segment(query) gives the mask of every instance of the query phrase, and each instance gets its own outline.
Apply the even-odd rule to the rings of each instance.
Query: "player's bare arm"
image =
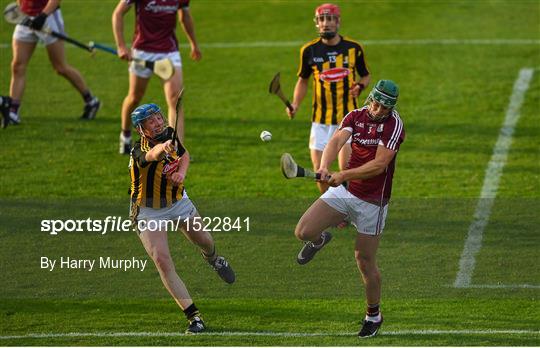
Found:
[[[168,153],[172,153],[174,151],[174,147],[172,143],[172,140],[167,140],[166,142],[158,144],[153,147],[146,153],[145,158],[146,161],[149,162],[162,160],[164,156]]]
[[[42,12],[43,13],[48,16],[58,8],[60,4],[60,0],[49,0]]]
[[[325,147],[322,155],[320,167],[318,171],[323,179],[328,177],[330,174],[328,167],[336,160],[338,154],[343,146],[347,141],[351,135],[350,131],[345,129],[341,129],[336,131],[328,143]]]
[[[343,182],[356,179],[369,179],[382,173],[387,167],[395,156],[396,151],[389,149],[382,145],[379,145],[374,159],[359,167],[342,171],[332,174],[332,176],[327,182],[332,186],[340,186]]]
[[[307,92],[309,79],[305,78],[299,77],[295,86],[293,98],[293,100],[291,104],[293,108],[293,109],[292,113],[288,108],[286,108],[286,112],[290,119],[293,119],[297,111]]]
[[[193,19],[189,10],[189,8],[181,8],[178,12],[179,21],[187,37],[191,47],[191,51],[190,56],[193,60],[198,61],[202,58],[202,54],[198,46],[195,34],[195,30],[194,26]]]
[[[113,12],[112,19],[112,27],[115,40],[117,47],[118,56],[122,59],[130,61],[132,59],[130,50],[127,48],[124,37],[124,17],[126,13],[130,10],[131,6],[127,4],[122,0],[118,4]]]

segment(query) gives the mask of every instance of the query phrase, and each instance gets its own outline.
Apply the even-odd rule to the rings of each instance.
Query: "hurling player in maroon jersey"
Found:
[[[193,20],[189,10],[189,0],[120,0],[114,11],[112,18],[113,31],[116,41],[118,54],[120,58],[131,61],[133,57],[149,61],[155,61],[168,58],[172,61],[175,68],[174,75],[162,83],[167,104],[169,125],[174,127],[177,115],[175,109],[176,99],[179,92],[183,87],[182,61],[178,48],[178,43],[175,33],[177,20],[179,20],[191,46],[191,58],[196,61],[200,60],[202,56],[196,40]],[[132,63],[129,69],[129,91],[123,102],[121,114],[120,154],[129,154],[131,149],[131,127],[130,114],[139,104],[145,93],[150,78],[153,73],[150,69],[136,65]],[[133,6],[135,10],[135,32],[131,50],[127,47],[124,37],[124,16]],[[180,140],[184,141],[184,119],[183,110],[179,112],[178,133]]]
[[[96,114],[100,107],[100,101],[92,95],[79,71],[68,64],[66,60],[63,41],[42,31],[45,27],[60,33],[65,33],[62,14],[59,6],[61,0],[18,0],[21,12],[28,16],[21,24],[16,25],[12,38],[13,56],[11,66],[10,96],[1,97],[0,108],[2,115],[2,127],[6,128],[10,124],[17,125],[21,122],[19,114],[19,110],[24,92],[26,81],[26,69],[38,42],[43,42],[47,51],[48,56],[54,70],[60,75],[66,79],[76,88],[83,98],[85,105],[81,118],[89,120],[95,118]]]
[[[381,279],[376,260],[376,255],[380,239],[385,223],[390,196],[397,152],[405,137],[405,133],[399,113],[394,109],[399,93],[399,87],[391,80],[380,80],[372,90],[367,99],[367,105],[360,109],[354,110],[346,115],[337,131],[324,149],[319,170],[322,180],[331,186],[302,216],[295,229],[296,238],[306,242],[297,257],[298,263],[304,264],[310,261],[320,249],[331,240],[332,235],[325,230],[348,218],[358,231],[355,248],[355,258],[363,279],[366,292],[367,312],[361,329],[358,335],[362,338],[376,335],[383,321],[379,308],[381,293]],[[347,169],[333,173],[329,173],[329,167],[350,137],[352,137],[352,152]],[[341,184],[346,181],[350,182],[347,189]]]
[[[357,99],[361,92],[370,83],[370,76],[365,57],[364,51],[360,44],[350,38],[338,34],[340,23],[340,10],[338,6],[333,4],[322,4],[316,8],[314,20],[318,31],[319,37],[305,44],[300,51],[300,64],[292,102],[292,110],[286,109],[287,114],[291,119],[295,116],[301,103],[306,95],[310,78],[313,86],[312,111],[312,121],[309,144],[311,158],[314,170],[319,168],[324,148],[338,127],[345,115],[351,111],[358,108]],[[347,143],[339,153],[339,165],[341,169],[345,169],[351,152],[350,143]],[[328,188],[328,183],[322,182],[316,182],[321,193],[325,192]]]

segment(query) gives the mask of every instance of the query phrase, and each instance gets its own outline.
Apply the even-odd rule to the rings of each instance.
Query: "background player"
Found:
[[[189,0],[162,0],[158,2],[151,0],[120,0],[112,16],[113,31],[115,38],[119,57],[126,60],[137,58],[149,61],[155,61],[166,58],[171,59],[175,68],[174,76],[163,82],[163,88],[168,107],[168,118],[170,125],[174,125],[177,116],[175,108],[176,98],[183,85],[182,62],[175,33],[177,16],[191,45],[191,58],[197,61],[202,58],[195,36],[194,24],[189,9]],[[153,72],[147,68],[141,68],[131,63],[129,70],[129,91],[123,102],[121,113],[120,154],[129,154],[131,147],[131,135],[130,114],[139,104],[145,93],[150,78]],[[136,18],[135,33],[131,51],[127,48],[124,38],[124,16],[134,5],[136,9]],[[180,140],[183,140],[184,130],[184,122],[183,109],[179,113],[178,131]]]
[[[17,125],[21,122],[19,111],[26,83],[26,69],[38,42],[43,42],[46,48],[48,56],[54,70],[60,75],[68,80],[80,93],[85,103],[84,109],[81,118],[89,120],[95,118],[96,114],[100,107],[100,101],[91,93],[79,71],[68,64],[66,60],[63,41],[39,31],[45,26],[59,33],[65,33],[63,18],[59,5],[61,0],[19,0],[18,3],[22,12],[28,16],[23,23],[16,25],[13,33],[12,44],[13,55],[11,66],[10,97],[2,97],[0,104],[2,115],[2,127],[6,128],[10,124]]]
[[[367,106],[349,113],[343,120],[341,125],[325,148],[322,157],[321,165],[318,171],[331,187],[304,213],[297,225],[295,231],[296,237],[306,242],[297,257],[298,264],[307,264],[319,250],[331,240],[332,236],[325,229],[347,218],[355,225],[358,231],[355,248],[355,257],[365,285],[367,309],[363,325],[358,335],[362,338],[376,335],[383,321],[379,308],[381,293],[381,279],[376,260],[376,255],[380,239],[385,223],[391,191],[397,151],[406,136],[401,119],[395,107],[399,93],[398,86],[391,80],[380,80],[368,96]],[[330,175],[329,168],[341,149],[352,136],[352,153],[347,169]],[[341,184],[349,180],[348,190]]]
[[[315,9],[315,21],[320,37],[305,44],[300,51],[301,60],[292,103],[293,110],[286,109],[288,116],[293,119],[299,107],[307,92],[309,77],[313,75],[313,93],[312,124],[309,145],[311,158],[314,170],[318,170],[320,165],[322,152],[343,118],[348,112],[357,108],[357,98],[370,81],[370,75],[366,64],[364,50],[357,42],[337,34],[340,24],[340,10],[338,6],[333,4],[323,4]],[[344,170],[351,152],[350,145],[346,144],[339,155],[340,168]],[[317,184],[321,193],[325,192],[329,185],[325,182],[318,182]],[[357,74],[361,77],[357,83],[355,80]]]
[[[189,165],[189,154],[178,139],[176,147],[172,140],[174,132],[171,127],[166,127],[160,108],[154,104],[144,104],[135,109],[131,116],[134,126],[142,137],[135,144],[131,153],[130,165],[131,181],[131,218],[136,224],[140,238],[147,252],[154,262],[165,287],[185,314],[189,322],[187,333],[197,333],[205,330],[205,325],[185,285],[176,272],[169,250],[167,232],[163,224],[159,225],[159,221],[176,223],[182,221],[182,230],[187,238],[201,249],[201,254],[225,282],[232,284],[235,280],[235,273],[223,257],[217,255],[213,238],[199,223],[184,224],[184,219],[200,218],[196,208],[188,197],[184,187],[184,181]],[[178,163],[177,169],[167,174],[165,170],[169,163]],[[159,229],[142,228],[152,220],[154,226],[159,226]]]

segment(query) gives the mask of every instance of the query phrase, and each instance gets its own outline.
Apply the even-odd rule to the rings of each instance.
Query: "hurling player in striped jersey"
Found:
[[[311,158],[314,170],[319,168],[323,150],[345,115],[358,107],[357,98],[370,81],[370,73],[367,66],[364,50],[358,42],[348,37],[337,34],[341,23],[340,8],[334,4],[323,4],[316,8],[314,21],[318,31],[319,37],[305,44],[300,51],[300,62],[297,81],[292,102],[292,110],[286,109],[287,114],[291,119],[295,116],[301,103],[307,92],[309,81],[311,76],[313,90],[312,107],[312,121],[309,144]],[[351,150],[349,141],[340,152],[338,160],[341,169],[345,169]],[[325,182],[316,182],[321,193],[325,192],[329,185]]]
[[[189,165],[189,154],[173,129],[167,126],[160,108],[155,104],[145,104],[136,108],[131,115],[131,119],[141,138],[132,149],[130,163],[131,185],[130,189],[131,199],[130,217],[136,225],[139,237],[147,252],[154,262],[164,285],[184,313],[189,323],[186,333],[199,333],[205,330],[206,326],[185,285],[176,271],[169,248],[168,239],[168,232],[174,232],[178,225],[187,239],[200,249],[202,256],[225,282],[230,284],[235,281],[235,273],[225,258],[217,254],[214,240],[211,234],[200,224],[201,218],[196,208],[188,196],[184,186],[185,179]]]

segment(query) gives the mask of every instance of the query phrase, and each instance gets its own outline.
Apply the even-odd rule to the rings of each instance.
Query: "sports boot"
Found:
[[[331,241],[332,237],[330,233],[325,231],[321,235],[322,240],[323,238],[323,242],[317,245],[312,242],[306,242],[301,250],[297,256],[297,262],[302,265],[307,263],[312,260],[316,253],[320,250],[327,244]]]
[[[381,320],[378,322],[374,322],[366,320],[363,321],[363,324],[361,329],[358,334],[359,338],[367,338],[376,336],[383,322],[383,318],[381,314]]]
[[[203,321],[200,317],[196,316],[194,318],[189,321],[189,325],[185,332],[187,334],[195,334],[200,333],[205,330],[206,330],[206,327]]]
[[[222,280],[229,284],[230,284],[234,283],[235,279],[235,275],[234,271],[224,257],[220,256],[219,256],[213,261],[207,260],[207,261],[217,273]]]

